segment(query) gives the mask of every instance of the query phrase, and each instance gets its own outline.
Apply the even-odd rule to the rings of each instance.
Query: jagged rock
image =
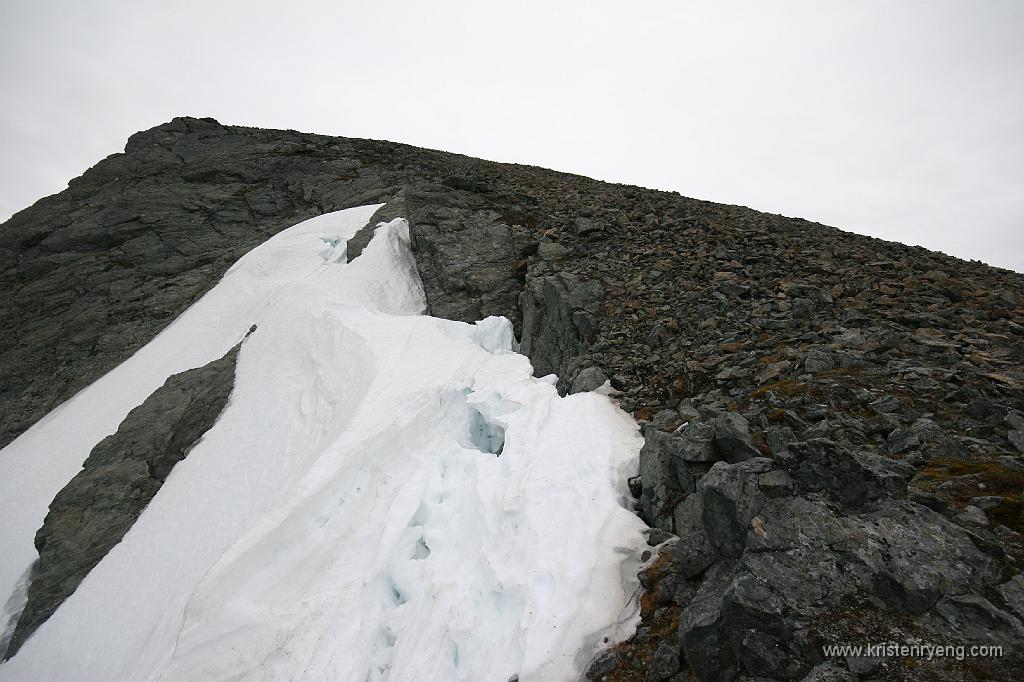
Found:
[[[696,488],[701,500],[703,525],[712,545],[718,555],[728,558],[737,558],[744,551],[746,534],[752,520],[760,510],[766,499],[758,485],[759,475],[771,470],[771,461],[764,458],[757,458],[734,464],[717,462],[700,481]]]
[[[836,367],[836,363],[830,354],[822,350],[814,349],[807,354],[804,360],[804,368],[806,372],[815,373],[830,370]]]
[[[900,401],[894,396],[889,395],[881,397],[869,403],[868,408],[880,415],[893,413],[900,409]]]
[[[580,216],[575,219],[576,234],[580,237],[587,239],[592,238],[603,232],[603,227],[597,222],[590,218]]]
[[[1018,574],[1010,580],[998,587],[998,591],[1005,601],[1009,610],[1020,619],[1024,619],[1024,575]]]
[[[586,674],[587,679],[594,680],[600,680],[620,666],[623,658],[623,654],[615,650],[611,650],[598,657],[588,668]]]
[[[679,431],[673,443],[681,458],[689,462],[700,463],[711,463],[720,459],[719,451],[715,447],[715,430],[713,425],[699,421],[688,424]]]
[[[769,498],[774,498],[785,497],[792,493],[793,489],[793,484],[791,478],[785,471],[779,470],[772,470],[759,475],[758,480],[758,489]]]
[[[645,443],[640,453],[640,475],[643,486],[640,498],[640,506],[643,516],[649,524],[673,532],[672,516],[674,507],[684,494],[695,491],[694,477],[680,447],[681,440],[650,426],[645,429]]]
[[[543,260],[552,261],[565,257],[569,253],[569,249],[558,243],[547,240],[541,240],[538,245],[537,255]]]
[[[499,214],[483,207],[451,205],[451,199],[430,189],[414,185],[407,192],[406,202],[412,243],[417,255],[417,267],[426,294],[428,312],[435,316],[471,322],[493,315],[505,315],[516,324],[520,319],[516,306],[521,291],[519,271],[521,260],[519,253],[528,239],[525,229],[510,224]],[[556,324],[556,316],[545,321],[550,324]],[[544,374],[558,369],[558,363]]]
[[[234,371],[239,347],[235,346],[223,357],[204,366],[171,376],[139,406],[130,411],[116,432],[96,445],[85,460],[83,468],[55,497],[34,541],[40,557],[33,571],[26,604],[19,618],[6,655],[13,656],[24,642],[73,592],[89,572],[125,534],[155,495],[176,463],[185,458],[191,448],[213,425],[226,403],[234,384]]]
[[[933,511],[906,501],[886,501],[877,510],[857,517],[857,526],[863,534],[864,541],[850,546],[847,551],[871,570],[873,584],[872,589],[889,608],[915,614],[926,612],[943,594],[962,594],[972,591],[978,592],[998,581],[1001,572],[996,562],[977,548],[971,538],[961,529]],[[919,542],[922,537],[930,538],[927,544]]]
[[[913,472],[913,468],[901,462],[866,452],[852,452],[832,441],[821,439],[813,439],[806,442],[793,444],[790,449],[795,455],[787,465],[798,485],[805,491],[825,491],[842,504],[855,505],[887,495],[899,495],[904,492],[908,481]]]
[[[734,463],[762,455],[753,445],[749,422],[742,415],[730,412],[723,412],[716,417],[713,422],[714,434],[714,444],[727,462]]]
[[[681,668],[680,653],[679,647],[668,643],[663,643],[657,648],[647,673],[644,678],[644,682],[664,682],[671,679]]]
[[[985,496],[978,496],[970,499],[969,504],[977,507],[985,511],[993,509],[1004,503],[1005,498],[998,496],[987,495]]]
[[[780,456],[784,459],[790,454],[789,449],[792,444],[798,442],[796,435],[790,427],[786,426],[772,426],[765,433],[765,438],[773,457],[779,458]]]
[[[584,392],[589,392],[601,387],[608,379],[604,372],[598,367],[591,367],[581,370],[573,381],[570,393],[574,394]]]
[[[594,315],[603,298],[603,293],[600,284],[595,281],[584,282],[574,275],[564,272],[555,275],[532,278],[520,298],[523,313],[522,352],[530,357],[538,375],[556,372],[562,364],[581,352],[585,344],[595,332]]]
[[[1019,619],[998,609],[983,597],[975,594],[945,596],[939,601],[924,622],[939,633],[958,640],[1002,646],[1006,654],[1019,653],[1024,645],[1024,626]]]
[[[708,682],[729,682],[738,676],[738,661],[732,648],[720,625],[723,618],[723,607],[721,595],[727,576],[722,569],[703,582],[702,586],[684,611],[679,632],[683,652],[687,663],[700,680]]]
[[[799,614],[809,617],[846,596],[869,590],[889,608],[906,613],[926,613],[943,597],[980,591],[999,578],[995,563],[978,550],[962,530],[931,511],[906,502],[886,500],[876,511],[842,517],[826,505],[798,497],[754,500],[746,504],[747,514],[736,514],[737,506],[718,505],[726,513],[708,514],[700,494],[707,476],[676,512],[681,539],[672,549],[678,565],[709,571],[684,617],[680,632],[688,662],[701,677],[713,667],[747,674],[790,678],[800,674],[814,662],[812,652],[784,646],[790,629],[788,617]],[[753,460],[736,465],[717,464],[708,475],[715,473],[731,492],[747,491],[737,476],[721,476],[727,471],[757,463]],[[717,561],[690,548],[699,547],[705,533],[714,554],[737,559],[735,563]],[[920,548],[918,537],[929,537],[934,544]],[[692,523],[698,514],[705,528]]]
[[[661,410],[653,416],[650,423],[659,430],[671,432],[679,425],[680,421],[679,414],[674,410]]]
[[[957,520],[964,525],[980,527],[984,528],[989,526],[989,520],[984,511],[979,507],[972,505],[968,505],[961,513],[956,516]]]
[[[674,513],[674,524],[679,541],[672,546],[674,566],[685,579],[692,579],[697,577],[718,560],[719,556],[712,546],[705,529],[703,518],[703,508],[701,496],[692,494],[685,497],[681,503],[676,506]]]

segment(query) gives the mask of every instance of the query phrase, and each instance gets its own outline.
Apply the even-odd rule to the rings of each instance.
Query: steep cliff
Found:
[[[591,679],[727,679],[992,678],[1024,676],[1024,598],[1020,578],[1024,521],[1024,276],[900,244],[862,237],[813,223],[525,166],[500,164],[391,143],[224,126],[209,119],[183,118],[133,136],[125,149],[0,226],[0,279],[7,295],[0,305],[0,444],[6,444],[62,402],[124,360],[209,289],[240,255],[296,221],[328,211],[373,203],[387,204],[347,246],[356,255],[379,219],[405,216],[431,314],[464,322],[500,314],[510,319],[538,374],[557,372],[561,391],[597,387],[607,378],[644,430],[646,443],[632,484],[639,514],[651,527],[652,562],[643,574],[642,623],[634,638],[593,662]],[[912,666],[903,658],[825,656],[823,645],[912,639],[936,643],[999,644],[1007,654],[999,658],[938,658]]]

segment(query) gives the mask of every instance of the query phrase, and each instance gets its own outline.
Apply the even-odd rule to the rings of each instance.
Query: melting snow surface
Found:
[[[425,316],[422,289],[408,247],[408,226],[401,218],[381,227],[360,257],[346,264],[343,245],[378,207],[372,206],[323,215],[285,230],[243,257],[210,292],[132,358],[60,407],[0,453],[0,591],[10,596],[36,556],[31,541],[54,495],[78,469],[91,448],[171,374],[221,357],[255,322],[259,329],[242,344],[232,397],[216,424],[177,467],[130,531],[58,610],[0,670],[0,680],[321,680],[363,682],[378,680],[576,680],[604,638],[622,639],[635,623],[632,596],[643,525],[628,509],[624,480],[633,471],[641,441],[634,424],[608,397],[594,393],[559,398],[550,378],[534,379],[528,359],[511,351],[515,341],[508,320],[492,317],[472,325]],[[15,596],[7,610],[21,608]]]

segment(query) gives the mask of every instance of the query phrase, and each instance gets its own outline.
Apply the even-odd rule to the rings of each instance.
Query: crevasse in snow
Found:
[[[344,244],[377,207],[365,207],[321,216],[284,231],[243,257],[215,288],[140,352],[0,452],[0,485],[15,493],[19,476],[33,481],[28,496],[40,495],[0,539],[13,556],[0,585],[9,594],[32,560],[31,539],[48,503],[93,446],[170,374],[218,358],[255,322],[259,329],[241,346],[233,395],[217,423],[175,469],[131,530],[10,662],[0,665],[0,680],[494,680],[575,680],[604,638],[621,639],[634,624],[631,602],[643,525],[627,508],[626,481],[641,443],[633,421],[602,394],[557,395],[550,377],[536,379],[526,358],[513,352],[512,326],[503,318],[489,318],[473,325],[425,317],[423,294],[408,247],[408,225],[401,219],[382,226],[360,258],[345,264]],[[62,445],[49,459],[30,460],[31,450],[50,440]],[[130,395],[119,402],[104,402],[118,390]]]

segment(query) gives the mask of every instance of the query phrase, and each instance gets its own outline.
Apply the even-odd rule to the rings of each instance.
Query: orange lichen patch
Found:
[[[761,397],[770,392],[788,397],[792,397],[808,391],[808,386],[805,382],[801,382],[792,380],[784,380],[763,385],[753,392],[753,397],[757,398]]]
[[[988,511],[988,516],[994,525],[1002,525],[1018,532],[1024,534],[1024,504],[1019,497],[1016,498],[1004,496],[1003,500],[1000,504]]]
[[[672,558],[670,551],[662,551],[656,559],[646,568],[641,573],[642,578],[645,583],[657,584],[667,574],[671,567]]]
[[[615,658],[615,667],[598,679],[607,682],[643,682],[658,647],[665,643],[679,647],[678,633],[682,609],[675,602],[659,605],[658,587],[661,581],[670,573],[672,563],[671,552],[663,551],[641,574],[643,583],[651,586],[650,590],[642,594],[640,599],[641,625],[631,638],[612,647],[605,655]]]
[[[986,513],[994,524],[1006,526],[1018,532],[1024,533],[1024,472],[1012,469],[995,460],[977,457],[970,459],[937,460],[922,468],[913,483],[914,487],[931,492],[942,486],[942,493],[951,506],[962,508],[975,496],[1001,496],[1004,501]]]
[[[641,619],[648,619],[652,617],[657,607],[657,597],[655,592],[645,592],[641,597],[640,601],[641,613]]]
[[[688,385],[684,375],[680,374],[672,381],[671,388],[673,396],[680,399],[686,397]]]
[[[599,678],[605,682],[644,682],[649,667],[659,646],[664,642],[679,647],[678,634],[681,611],[678,606],[673,605],[659,609],[652,617],[643,619],[644,634],[635,636],[616,645],[608,652],[617,656],[617,664],[611,671]]]
[[[649,421],[653,416],[654,412],[654,408],[651,406],[643,406],[635,411],[633,415],[634,419],[639,420]]]
[[[764,433],[760,431],[757,431],[752,434],[752,441],[754,445],[763,456],[768,457],[772,456],[771,450],[765,438]],[[776,421],[771,423],[777,423]]]

